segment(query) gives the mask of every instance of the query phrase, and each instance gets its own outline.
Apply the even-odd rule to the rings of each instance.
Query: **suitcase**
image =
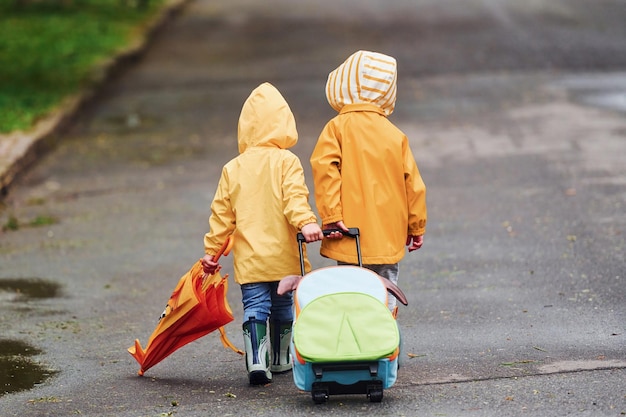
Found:
[[[293,366],[293,376],[295,384],[300,390],[311,392],[313,401],[318,404],[326,402],[330,395],[355,394],[365,394],[371,402],[382,402],[384,389],[390,388],[396,382],[400,349],[400,336],[395,316],[387,307],[388,289],[397,295],[399,301],[406,304],[406,298],[398,287],[389,289],[389,281],[362,266],[358,228],[352,228],[345,235],[355,239],[359,266],[338,266],[321,268],[305,275],[302,246],[305,242],[304,237],[298,233],[298,240],[303,278],[294,292],[294,320],[290,350]]]

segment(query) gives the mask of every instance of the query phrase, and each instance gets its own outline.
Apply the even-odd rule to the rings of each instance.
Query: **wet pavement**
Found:
[[[243,0],[228,1],[193,1],[157,37],[142,59],[109,84],[102,93],[58,138],[56,147],[12,187],[0,216],[4,231],[0,234],[0,353],[41,374],[32,380],[19,371],[20,379],[36,388],[0,395],[0,416],[312,415],[473,415],[477,416],[560,415],[617,416],[626,414],[626,350],[625,266],[626,144],[626,11],[620,1],[521,2],[498,0],[347,1],[330,3],[273,1],[274,7]],[[321,128],[334,114],[322,94],[327,74],[358,48],[394,54],[399,64],[399,99],[392,120],[407,134],[428,189],[429,223],[424,248],[402,260],[400,284],[411,303],[398,316],[404,339],[403,365],[397,381],[380,404],[370,404],[363,396],[334,397],[326,404],[315,407],[308,394],[297,391],[289,375],[280,375],[268,387],[248,388],[243,361],[211,335],[188,345],[138,378],[138,366],[126,351],[136,338],[145,344],[177,280],[201,254],[211,200],[222,165],[236,154],[236,123],[243,100],[258,83],[269,80],[283,93],[295,114],[301,139],[294,150],[302,159],[309,179],[308,158]],[[231,340],[239,346],[241,308],[237,285],[232,282],[228,297],[237,320],[226,327]],[[232,272],[229,258],[224,258],[224,272]],[[314,266],[330,264],[314,255]]]

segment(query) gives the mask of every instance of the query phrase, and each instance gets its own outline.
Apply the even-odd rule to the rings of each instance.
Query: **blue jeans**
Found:
[[[245,323],[253,317],[258,320],[265,321],[269,318],[283,322],[289,322],[293,321],[293,294],[290,292],[281,296],[277,294],[278,281],[274,282],[268,282],[245,284],[241,285],[242,300],[244,311],[243,323]]]

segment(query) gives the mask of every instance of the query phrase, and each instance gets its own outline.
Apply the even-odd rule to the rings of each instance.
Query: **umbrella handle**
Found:
[[[213,259],[214,262],[217,262],[218,260],[222,255],[227,256],[230,252],[234,243],[234,239],[232,235],[228,237],[227,237],[225,241],[216,254]]]
[[[232,236],[228,236],[216,254],[214,256],[212,261],[217,262],[222,255],[227,256],[230,252],[233,246],[234,242],[234,237],[231,235]],[[206,272],[203,276],[203,281],[209,276]],[[220,269],[219,265],[216,271],[216,272]]]

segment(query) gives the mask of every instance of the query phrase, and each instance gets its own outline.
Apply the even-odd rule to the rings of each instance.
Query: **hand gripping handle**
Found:
[[[333,232],[341,232],[344,236],[353,238],[355,239],[357,255],[358,259],[358,265],[362,268],[362,260],[360,242],[360,233],[358,228],[348,228],[347,232],[340,229],[331,229],[323,230],[324,236],[327,236]],[[304,258],[302,245],[307,242],[303,234],[299,232],[297,235],[297,239],[299,248],[300,261],[301,271],[301,275],[304,276],[305,274]]]

